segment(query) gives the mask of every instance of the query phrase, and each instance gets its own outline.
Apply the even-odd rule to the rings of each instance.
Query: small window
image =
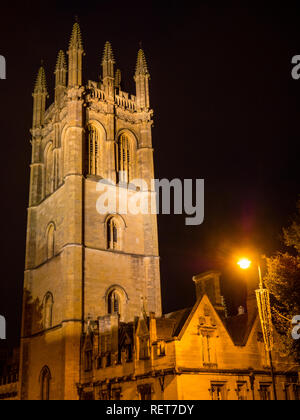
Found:
[[[88,372],[92,370],[92,359],[93,355],[92,350],[89,350],[85,352],[85,371]]]
[[[247,383],[243,382],[238,382],[237,385],[237,396],[239,401],[247,400]]]
[[[94,393],[92,392],[84,392],[82,396],[82,400],[85,401],[90,401],[94,400]]]
[[[144,360],[149,359],[150,355],[149,354],[149,337],[147,336],[143,337],[139,337],[139,358],[140,360]]]
[[[107,390],[103,391],[101,391],[100,394],[100,400],[102,400],[107,401],[111,399],[110,396],[110,392]]]
[[[265,385],[260,385],[259,394],[260,392],[260,399],[263,401],[267,401],[271,400],[271,386],[267,384],[263,384]]]
[[[152,388],[150,384],[146,384],[138,387],[138,391],[140,395],[140,400],[152,400]]]
[[[213,345],[213,336],[205,331],[203,330],[201,333],[200,337],[201,341],[201,346],[202,360],[203,366],[211,366],[215,364],[216,364],[216,359],[214,350]]]
[[[164,357],[166,354],[165,347],[165,343],[166,342],[162,341],[158,343],[157,348],[157,353],[158,357]]]
[[[211,390],[212,400],[216,400],[218,401],[222,400],[226,400],[226,395],[225,384],[220,384],[216,383],[211,385]]]
[[[121,400],[121,389],[113,389],[112,392],[112,400]]]

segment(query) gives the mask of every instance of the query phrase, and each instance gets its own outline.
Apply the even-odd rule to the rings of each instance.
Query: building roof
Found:
[[[203,299],[199,299],[194,307],[182,309],[165,315],[161,318],[157,319],[157,340],[170,340],[184,333],[183,329],[193,316],[193,313],[201,302]],[[239,315],[226,318],[223,314],[219,312],[215,309],[217,316],[224,326],[232,341],[237,346],[242,346],[246,345],[257,315],[256,313],[252,315],[246,314]]]
[[[158,340],[169,340],[178,335],[185,323],[193,308],[184,308],[186,309],[176,311],[165,315],[161,318],[157,319],[157,336]]]

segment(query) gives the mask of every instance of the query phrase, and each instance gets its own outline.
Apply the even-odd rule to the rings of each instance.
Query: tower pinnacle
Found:
[[[46,82],[46,78],[45,71],[43,65],[41,65],[38,71],[37,78],[35,84],[33,95],[33,128],[38,128],[43,124],[45,111],[46,107],[46,99],[48,95]]]
[[[102,61],[102,65],[103,65],[110,62],[114,64],[115,64],[115,62],[112,47],[110,42],[108,40],[105,44]]]
[[[66,64],[65,55],[62,49],[58,53],[56,65],[55,72],[55,74],[60,71],[62,70],[66,70]]]
[[[103,82],[105,89],[106,95],[111,98],[115,97],[114,96],[114,89],[115,85],[114,78],[115,74],[114,73],[114,67],[115,61],[113,53],[112,47],[109,41],[108,40],[105,44],[102,61],[102,72]]]
[[[61,49],[58,53],[58,55],[55,70],[54,72],[55,76],[55,101],[57,102],[62,96],[66,86],[66,76],[67,70],[65,56],[64,52]]]
[[[134,79],[136,83],[136,91],[137,105],[139,110],[149,109],[150,105],[149,94],[149,84],[150,74],[148,70],[146,59],[144,52],[141,47],[138,52],[136,67],[135,75]]]
[[[149,75],[146,59],[144,52],[142,48],[140,48],[138,52],[136,67],[136,75]]]
[[[75,22],[72,30],[71,37],[69,45],[69,50],[73,48],[75,49],[82,50],[83,50],[82,39],[80,27],[78,22]]]
[[[68,54],[69,58],[69,62],[68,87],[76,87],[81,86],[82,82],[82,57],[84,53],[83,49],[81,32],[78,22],[74,22],[70,40]]]
[[[47,96],[47,88],[45,71],[42,63],[40,67],[41,68],[39,68],[35,85],[34,90],[34,94],[39,93],[46,94]]]

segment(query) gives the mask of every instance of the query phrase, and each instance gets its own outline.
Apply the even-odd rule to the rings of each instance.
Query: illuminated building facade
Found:
[[[249,297],[247,314],[241,309],[236,317],[227,317],[221,296],[219,273],[211,272],[195,277],[197,301],[193,307],[162,316],[156,215],[148,214],[100,214],[96,209],[98,197],[97,185],[100,179],[110,179],[118,192],[137,178],[145,180],[149,186],[145,193],[152,197],[151,182],[154,178],[152,138],[152,113],[149,100],[149,73],[143,49],[139,49],[135,74],[136,96],[122,91],[121,71],[115,68],[115,61],[110,43],[105,43],[100,82],[89,81],[83,85],[82,64],[84,53],[79,24],[74,23],[68,51],[68,67],[64,52],[59,50],[55,73],[55,99],[52,105],[45,107],[48,94],[44,67],[39,69],[33,95],[32,155],[29,199],[20,362],[20,377],[17,383],[18,398],[25,400],[90,400],[211,399],[215,400],[272,399],[271,375],[253,300]],[[274,360],[279,399],[299,399],[298,366],[282,355],[275,354]],[[8,396],[0,385],[0,395]]]

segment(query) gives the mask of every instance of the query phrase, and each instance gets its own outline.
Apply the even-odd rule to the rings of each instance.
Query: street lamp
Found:
[[[270,296],[268,288],[264,288],[261,269],[259,262],[257,265],[258,269],[259,279],[259,289],[255,290],[258,309],[264,340],[265,348],[269,356],[274,396],[274,399],[277,400],[277,396],[275,378],[273,362],[272,355],[273,343],[273,330],[271,313],[270,300]],[[242,258],[237,263],[241,269],[246,270],[250,268],[252,264],[250,260],[246,258]]]

